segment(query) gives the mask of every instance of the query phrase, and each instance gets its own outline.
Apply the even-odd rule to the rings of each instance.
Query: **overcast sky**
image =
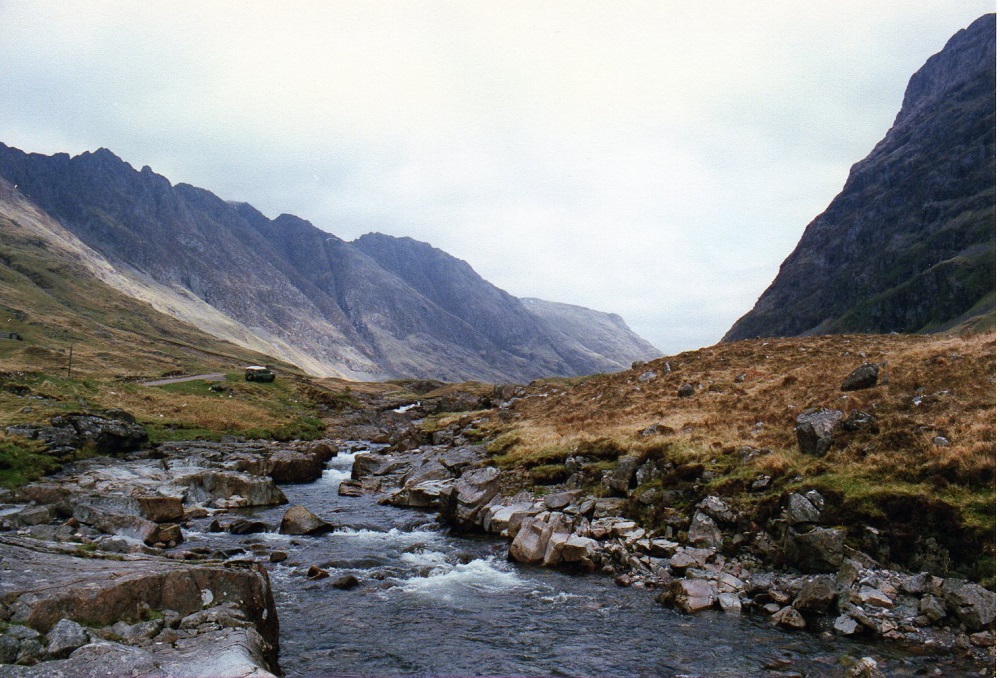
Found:
[[[840,192],[852,164],[866,156],[892,124],[910,76],[957,31],[996,6],[981,0],[562,1],[499,2],[345,1],[315,2],[42,2],[0,1],[0,141],[30,152],[74,154],[106,146],[138,169],[147,164],[173,182],[204,186],[224,199],[247,201],[272,217],[288,211],[348,240],[370,231],[422,239],[470,263],[483,277],[513,294],[572,303],[621,314],[632,328],[668,354],[714,344],[767,287],[809,223]]]

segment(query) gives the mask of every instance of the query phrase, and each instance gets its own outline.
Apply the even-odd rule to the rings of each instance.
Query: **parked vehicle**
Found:
[[[245,377],[246,381],[271,382],[275,381],[275,375],[268,367],[262,366],[249,366],[246,368]]]

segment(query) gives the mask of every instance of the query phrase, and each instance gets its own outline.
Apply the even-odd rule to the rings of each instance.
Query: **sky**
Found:
[[[117,2],[0,0],[0,142],[31,152],[76,154],[105,146],[137,168],[147,165],[174,183],[191,183],[229,200],[249,202],[270,217],[291,212],[348,241],[371,231],[416,238],[466,261],[483,277],[514,295],[575,304],[621,315],[634,330],[669,355],[714,344],[766,289],[807,225],[841,191],[850,170],[883,137],[896,117],[909,77],[955,33],[997,6],[982,0],[724,0],[461,2],[414,0]]]

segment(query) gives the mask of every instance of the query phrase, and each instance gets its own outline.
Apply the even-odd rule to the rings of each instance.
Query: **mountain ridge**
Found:
[[[523,308],[522,302],[479,277],[468,264],[424,243],[382,235],[349,243],[289,213],[271,220],[247,203],[229,203],[204,189],[181,183],[174,185],[145,165],[140,172],[105,148],[75,156],[29,154],[0,143],[0,173],[28,199],[131,280],[124,288],[159,309],[218,337],[281,357],[316,375],[366,380],[413,377],[449,380],[527,381],[544,376],[571,376],[606,370],[610,365],[624,370],[631,362],[579,354],[566,330],[557,332]],[[620,330],[621,344],[639,350],[633,359],[647,359],[660,354],[624,326]]]
[[[776,277],[751,310],[734,324],[722,341],[757,337],[860,332],[923,332],[948,329],[995,312],[995,186],[996,16],[990,13],[957,33],[911,77],[895,123],[868,156],[851,167],[845,186],[825,210],[808,225],[795,249],[783,262]]]

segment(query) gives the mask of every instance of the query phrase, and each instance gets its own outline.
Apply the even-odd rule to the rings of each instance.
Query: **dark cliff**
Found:
[[[933,55],[911,79],[893,127],[868,156],[853,167],[843,189],[826,210],[808,225],[797,247],[781,265],[780,272],[752,309],[732,327],[723,340],[830,333],[926,332],[946,329],[979,316],[988,316],[995,310],[995,186],[996,18],[991,13],[956,34],[939,54]]]

